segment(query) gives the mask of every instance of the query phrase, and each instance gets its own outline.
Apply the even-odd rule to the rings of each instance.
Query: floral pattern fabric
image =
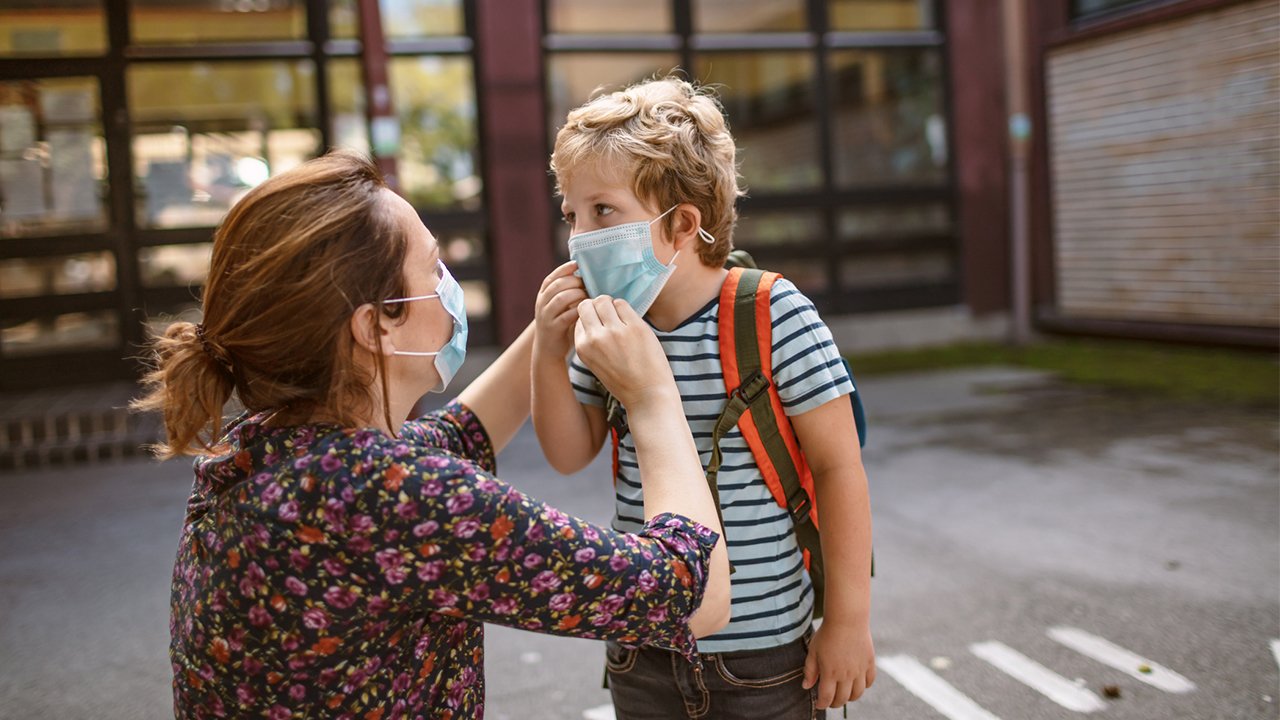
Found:
[[[640,534],[628,535],[587,523],[531,499],[494,477],[494,456],[484,427],[458,402],[402,427],[399,437],[329,425],[268,428],[260,415],[237,420],[227,438],[232,450],[224,456],[199,458],[173,575],[170,647],[176,715],[181,718],[247,717],[388,720],[395,718],[480,719],[484,708],[483,623],[673,649],[692,656],[696,648],[686,621],[701,601],[708,557],[718,535],[678,515],[655,516]]]

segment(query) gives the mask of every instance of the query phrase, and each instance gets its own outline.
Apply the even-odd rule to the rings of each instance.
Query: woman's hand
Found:
[[[574,326],[579,316],[575,307],[588,297],[581,277],[575,276],[576,262],[570,261],[554,269],[543,281],[535,301],[535,320],[536,332],[534,353],[538,357],[554,358],[563,361],[571,348],[574,340]]]
[[[579,302],[577,309],[579,319],[574,327],[573,339],[579,358],[618,400],[629,409],[653,395],[675,390],[674,378],[660,344],[652,330],[627,302],[605,296]]]

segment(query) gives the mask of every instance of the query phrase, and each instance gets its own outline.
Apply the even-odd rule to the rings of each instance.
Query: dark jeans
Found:
[[[812,720],[825,717],[825,712],[815,709],[816,689],[806,690],[801,686],[811,631],[802,638],[782,646],[763,650],[700,654],[701,667],[687,661],[679,654],[652,648],[631,650],[611,642],[607,644],[606,659],[609,686],[618,720],[670,720],[684,718],[704,720]]]

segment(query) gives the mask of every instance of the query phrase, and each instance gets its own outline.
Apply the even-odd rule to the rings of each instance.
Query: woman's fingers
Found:
[[[597,327],[601,324],[598,314],[594,305],[590,300],[586,300],[579,303],[576,307],[580,319],[584,325],[591,327]]]
[[[644,322],[641,317],[627,301],[619,299],[615,299],[613,305],[616,312],[621,322],[626,325],[633,325]]]
[[[617,305],[620,304],[626,305],[625,301],[617,300],[608,296],[599,296],[591,301],[595,307],[598,316],[605,327],[611,327],[615,328],[624,324],[620,319]]]

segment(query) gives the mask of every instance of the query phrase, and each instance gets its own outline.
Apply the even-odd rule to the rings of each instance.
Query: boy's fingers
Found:
[[[540,293],[551,283],[563,276],[570,275],[576,268],[576,262],[572,260],[562,264],[545,277],[540,287]]]
[[[585,291],[585,286],[581,279],[572,275],[565,275],[551,280],[546,286],[545,292],[553,293],[562,291],[566,289],[574,288]]]
[[[571,324],[577,321],[579,314],[575,305],[568,305],[554,315],[553,324]]]
[[[837,685],[832,702],[833,707],[840,707],[849,702],[852,698],[852,685],[850,681],[840,681]]]
[[[825,677],[820,680],[818,688],[817,707],[821,709],[825,709],[831,707],[837,684],[835,681]]]
[[[813,687],[818,678],[818,670],[817,659],[811,647],[806,658],[804,666],[804,679],[801,687],[807,690]]]
[[[562,293],[547,301],[542,308],[543,315],[549,315],[554,318],[558,318],[566,312],[576,311],[576,305],[585,299],[585,295],[577,296],[567,293]]]
[[[566,288],[555,289],[555,292],[548,301],[548,305],[559,304],[567,306],[574,306],[579,302],[588,298],[584,289],[580,287],[564,287]]]
[[[870,688],[875,682],[877,675],[876,668],[873,661],[865,676],[866,680],[865,685],[866,688]]]

